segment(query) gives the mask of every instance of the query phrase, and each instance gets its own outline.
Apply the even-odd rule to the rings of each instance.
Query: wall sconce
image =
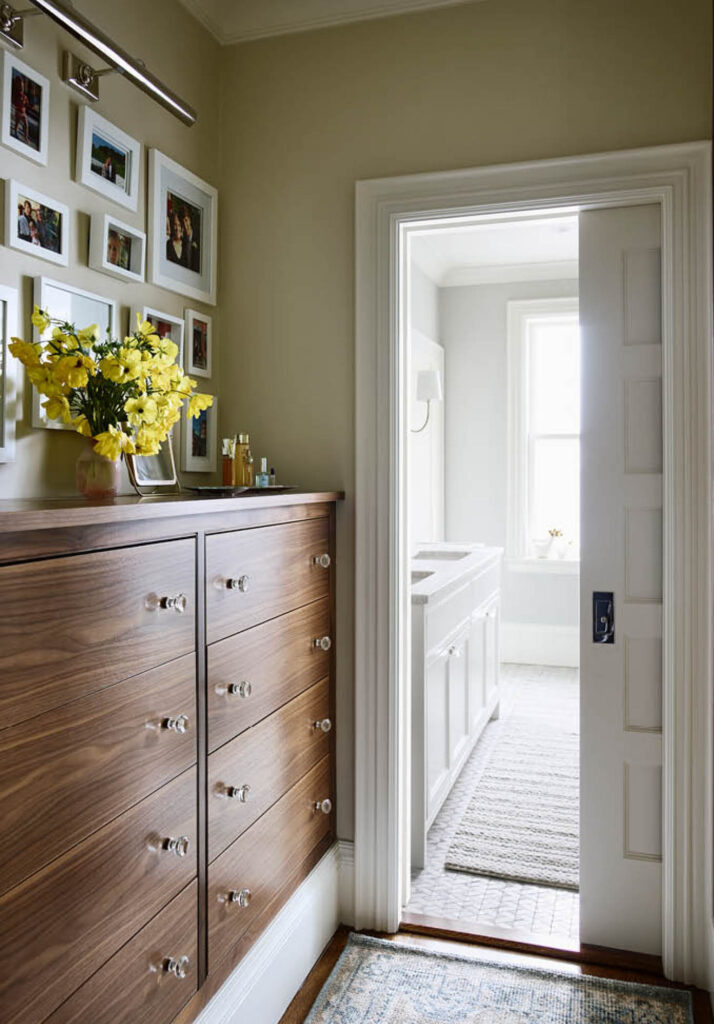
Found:
[[[417,372],[417,393],[416,395],[417,401],[427,402],[426,418],[422,426],[416,429],[411,428],[411,433],[419,433],[424,431],[429,423],[430,415],[431,401],[443,401],[443,390],[441,374],[439,370],[422,370]]]

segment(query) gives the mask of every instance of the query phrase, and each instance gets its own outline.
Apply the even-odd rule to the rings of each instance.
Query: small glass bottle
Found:
[[[222,481],[224,486],[234,486],[234,442],[232,438],[224,438],[222,441]]]
[[[261,460],[261,470],[256,479],[256,486],[262,488],[269,486],[269,479],[267,459],[268,458],[264,457]]]
[[[273,487],[276,486],[276,472],[274,467],[271,467],[269,478],[269,486]]]

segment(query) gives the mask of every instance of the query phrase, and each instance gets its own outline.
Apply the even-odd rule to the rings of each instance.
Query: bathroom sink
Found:
[[[417,553],[413,558],[424,560],[436,560],[453,561],[462,559],[467,557],[472,553],[468,551],[446,550],[441,549],[439,550],[424,550]]]
[[[426,571],[411,571],[411,581],[412,585],[416,584],[432,576],[434,572]]]

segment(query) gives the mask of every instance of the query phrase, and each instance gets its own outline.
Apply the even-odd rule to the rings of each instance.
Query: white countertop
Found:
[[[503,549],[499,547],[490,547],[479,543],[429,542],[417,546],[409,563],[412,575],[411,596],[412,604],[425,604],[435,597],[442,596],[446,590],[460,583],[468,576],[474,576],[501,560],[503,556]],[[424,574],[421,579],[416,579],[415,574]]]

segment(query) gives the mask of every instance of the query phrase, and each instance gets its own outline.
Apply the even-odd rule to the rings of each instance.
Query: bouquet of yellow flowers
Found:
[[[195,393],[196,383],[175,363],[179,347],[170,339],[160,337],[150,323],[137,316],[137,331],[123,339],[100,339],[98,325],[92,325],[78,331],[73,324],[52,317],[35,305],[31,321],[41,335],[53,328],[48,340],[30,342],[12,337],[9,351],[24,364],[31,382],[45,399],[42,404],[49,418],[69,423],[82,435],[93,439],[94,451],[115,461],[124,453],[139,455],[156,455],[179,417],[182,404],[187,400],[187,417],[196,417],[213,403],[213,396]]]

